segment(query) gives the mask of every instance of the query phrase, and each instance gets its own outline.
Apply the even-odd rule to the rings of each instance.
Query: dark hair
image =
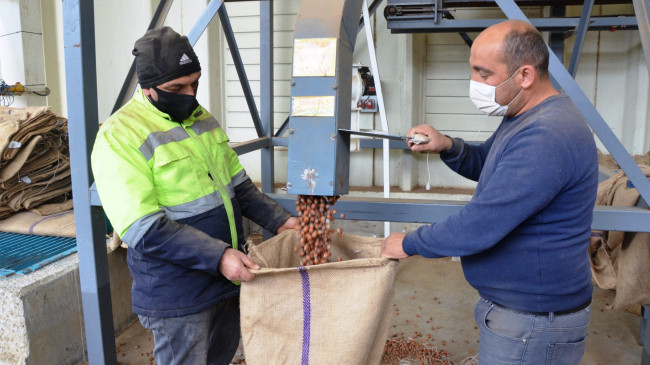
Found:
[[[532,65],[535,69],[540,78],[548,78],[549,53],[546,45],[540,33],[533,27],[526,26],[525,28],[517,27],[511,30],[505,37],[503,43],[503,57],[510,74],[514,73],[517,69],[526,64]]]

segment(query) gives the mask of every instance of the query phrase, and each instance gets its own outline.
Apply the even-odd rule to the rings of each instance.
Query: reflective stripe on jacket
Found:
[[[289,213],[257,189],[248,178],[235,153],[228,145],[228,138],[218,122],[206,110],[199,106],[191,117],[179,124],[157,109],[147,99],[139,89],[135,96],[104,123],[99,132],[93,149],[91,161],[97,188],[104,209],[116,231],[128,246],[128,263],[134,280],[132,292],[134,313],[155,317],[180,316],[198,312],[229,296],[236,295],[239,289],[217,271],[223,252],[232,245],[241,247],[243,242],[242,213],[273,233],[289,217]]]

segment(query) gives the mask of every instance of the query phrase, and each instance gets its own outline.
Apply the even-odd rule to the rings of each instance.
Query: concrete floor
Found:
[[[473,311],[475,303],[478,299],[477,292],[466,283],[459,263],[450,259],[427,260],[418,256],[401,261],[398,270],[395,294],[395,306],[399,311],[399,315],[394,314],[390,334],[399,334],[403,332],[404,336],[413,336],[419,331],[430,344],[448,352],[452,361],[458,363],[467,358],[477,354],[479,347],[479,333],[474,322]],[[639,316],[623,311],[612,311],[605,308],[606,304],[613,302],[614,292],[595,288],[593,310],[585,355],[580,365],[640,364],[642,348],[637,342],[639,336],[640,320]],[[142,365],[155,365],[151,352],[153,347],[153,336],[136,322],[116,338],[118,349],[118,361],[125,364]],[[233,363],[239,363],[243,356],[237,356]],[[429,333],[432,339],[426,338]]]

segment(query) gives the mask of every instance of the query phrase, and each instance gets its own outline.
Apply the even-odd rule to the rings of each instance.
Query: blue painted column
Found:
[[[90,205],[90,187],[93,181],[89,158],[98,129],[98,108],[95,51],[94,16],[94,1],[63,0],[64,46],[69,137],[76,232],[77,237],[80,281],[88,359],[90,364],[116,364],[116,357],[108,264],[103,209]]]

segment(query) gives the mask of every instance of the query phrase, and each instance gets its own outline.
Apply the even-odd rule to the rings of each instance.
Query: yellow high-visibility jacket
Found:
[[[96,139],[91,158],[93,172],[99,196],[107,216],[122,239],[128,246],[128,264],[134,279],[132,294],[134,313],[154,317],[181,316],[197,312],[239,292],[238,288],[218,272],[218,264],[225,249],[243,247],[242,213],[272,233],[291,216],[288,212],[257,189],[246,174],[235,153],[228,145],[228,138],[216,119],[200,106],[183,123],[177,123],[150,103],[139,89],[133,98],[103,124]]]

